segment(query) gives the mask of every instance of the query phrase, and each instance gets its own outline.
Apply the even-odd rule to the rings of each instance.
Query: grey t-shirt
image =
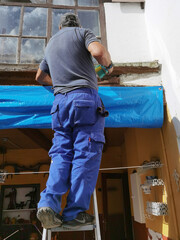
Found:
[[[97,80],[93,62],[92,57],[90,53],[87,49],[89,44],[92,42],[98,42],[97,38],[94,35],[91,30],[77,27],[67,27],[62,29],[51,38],[46,48],[45,52],[45,56],[40,65],[40,69],[44,72],[48,73],[51,77],[53,82],[54,94],[61,93],[65,93],[73,90],[77,88],[86,87],[92,88],[97,90]]]

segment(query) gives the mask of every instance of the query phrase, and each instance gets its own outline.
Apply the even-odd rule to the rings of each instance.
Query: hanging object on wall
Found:
[[[145,160],[142,164],[141,166],[143,166],[137,170],[139,171],[137,172],[141,173],[145,171],[151,169],[160,168],[164,165],[160,162],[160,159],[156,157],[152,157],[150,161]]]
[[[162,234],[161,234],[150,229],[148,229],[148,240],[163,240],[163,238]]]
[[[173,173],[173,175],[175,182],[177,186],[177,190],[179,193],[180,189],[180,176],[176,169],[175,169]]]
[[[16,188],[13,187],[11,192],[9,192],[6,196],[5,194],[5,198],[9,198],[10,200],[8,206],[8,210],[11,209],[16,209],[16,198],[17,192]]]
[[[30,192],[25,195],[26,197],[30,197],[30,200],[27,201],[30,201],[29,206],[29,208],[36,208],[37,202],[37,188],[34,188],[34,190]]]
[[[149,202],[148,200],[146,209],[147,213],[157,216],[169,215],[168,214],[168,207],[166,203],[158,202]]]
[[[5,183],[5,180],[7,175],[7,171],[3,170],[5,169],[0,169],[0,183]]]
[[[157,158],[153,158],[149,161],[145,161],[142,166],[144,169],[151,168],[160,168],[162,165],[159,159]]]
[[[144,193],[146,194],[150,194],[151,192],[151,187],[158,186],[162,186],[164,185],[164,181],[161,179],[159,179],[155,176],[146,176],[146,180],[144,184],[141,184],[141,187]]]
[[[148,180],[147,179],[147,184],[149,184],[151,186],[160,186],[164,185],[164,181],[162,179],[154,178],[156,179]]]

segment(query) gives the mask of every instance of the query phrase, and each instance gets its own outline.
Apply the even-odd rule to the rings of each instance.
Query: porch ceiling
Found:
[[[41,148],[47,150],[48,152],[51,146],[53,135],[53,131],[50,129],[3,129],[5,130],[0,130],[0,154],[3,150],[3,149],[7,150],[14,149],[37,149]],[[111,146],[120,146],[124,141],[124,136],[125,128],[105,128],[106,146],[106,147]]]

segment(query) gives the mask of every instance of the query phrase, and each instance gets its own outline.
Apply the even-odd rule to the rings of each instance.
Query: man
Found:
[[[85,212],[89,207],[90,199],[96,184],[101,158],[103,145],[105,141],[104,136],[104,115],[97,112],[98,108],[102,109],[102,103],[97,91],[97,80],[92,59],[92,56],[111,73],[113,68],[110,56],[108,52],[99,42],[93,33],[88,29],[81,28],[78,17],[72,13],[67,13],[61,17],[59,32],[52,37],[47,46],[45,52],[45,56],[41,63],[36,76],[36,80],[43,85],[53,85],[55,99],[51,110],[52,118],[52,129],[55,131],[53,140],[53,144],[48,154],[52,160],[48,179],[45,190],[41,194],[41,198],[38,207],[37,217],[41,221],[43,228],[51,228],[63,225],[68,228],[76,228],[79,226],[92,223],[93,217]],[[59,213],[61,210],[61,196],[69,190],[66,206],[61,217]]]

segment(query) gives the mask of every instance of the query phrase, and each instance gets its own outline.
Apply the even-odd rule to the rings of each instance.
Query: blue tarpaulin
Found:
[[[103,101],[106,108],[109,112],[109,117],[106,118],[106,127],[129,127],[152,128],[158,128],[162,126],[163,122],[163,89],[160,85],[156,87],[99,87],[99,94]],[[51,118],[50,111],[54,97],[51,87],[35,86],[0,86],[0,129],[21,128],[51,128]]]

